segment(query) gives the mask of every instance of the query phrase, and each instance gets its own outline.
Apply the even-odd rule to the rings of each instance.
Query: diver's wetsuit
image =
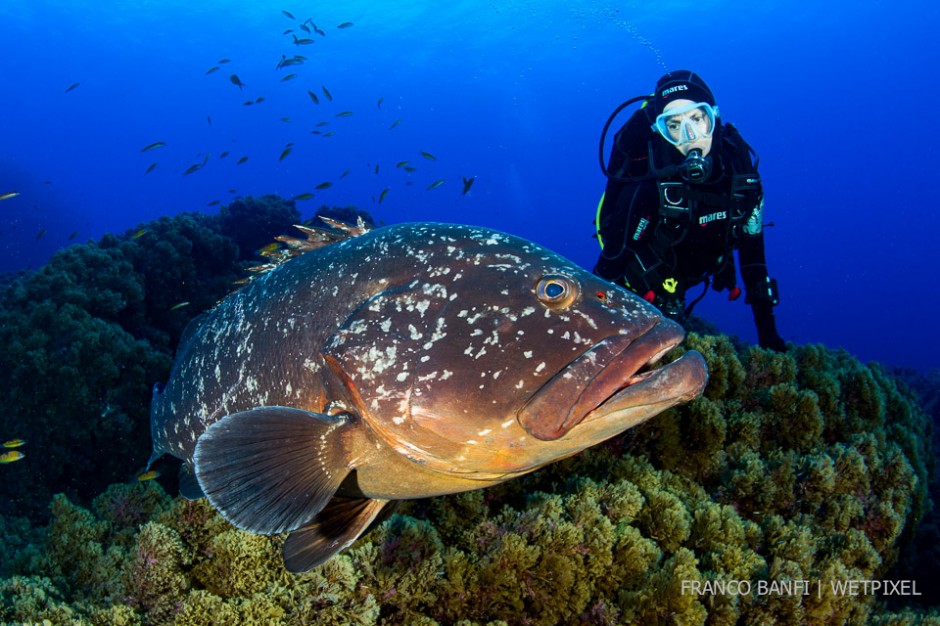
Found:
[[[711,151],[712,172],[703,182],[687,182],[678,169],[685,156],[651,130],[647,111],[639,109],[617,134],[608,167],[610,177],[597,216],[597,229],[602,251],[593,272],[608,280],[624,284],[659,307],[667,315],[681,320],[685,314],[685,291],[709,279],[716,290],[729,289],[732,299],[738,294],[732,249],[737,248],[748,303],[752,306],[761,346],[782,350],[786,348],[776,331],[772,308],[776,303],[776,288],[766,269],[762,222],[763,191],[747,145],[733,126],[717,124]]]

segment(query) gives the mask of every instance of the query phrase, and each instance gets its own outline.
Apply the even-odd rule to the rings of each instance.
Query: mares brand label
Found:
[[[714,221],[727,219],[727,211],[720,211],[700,217],[698,221],[700,225],[705,225],[709,223]]]
[[[645,217],[641,217],[632,237],[633,241],[639,241],[646,229],[649,224],[649,220]]]
[[[688,90],[688,86],[683,84],[684,85],[679,85],[669,88],[661,92],[661,97],[665,97],[668,95],[678,91],[683,91]]]

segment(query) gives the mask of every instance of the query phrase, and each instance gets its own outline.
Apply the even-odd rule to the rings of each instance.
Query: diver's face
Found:
[[[675,147],[685,156],[691,151],[696,149],[701,150],[703,156],[707,156],[712,148],[713,127],[711,129],[711,120],[697,107],[672,116],[667,116],[670,110],[688,109],[695,102],[685,99],[680,99],[671,102],[664,107],[663,112],[666,117],[666,129],[674,141],[679,143]]]

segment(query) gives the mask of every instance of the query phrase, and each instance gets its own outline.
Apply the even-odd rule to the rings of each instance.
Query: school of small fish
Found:
[[[361,116],[354,110],[346,109],[330,112],[326,110],[334,101],[334,93],[324,84],[310,85],[303,68],[312,60],[308,55],[281,53],[273,68],[275,72],[285,71],[278,82],[288,85],[298,84],[307,94],[313,106],[310,111],[330,118],[317,120],[309,134],[321,140],[343,132],[342,121],[328,129],[332,121]],[[196,157],[181,155],[174,148],[171,138],[156,138],[138,150],[149,158],[141,164],[142,174],[158,176],[168,175],[188,177],[199,173],[210,165],[212,153],[208,149],[200,150]],[[375,178],[372,203],[382,204],[398,186],[422,185],[427,192],[441,187],[447,179],[433,176],[434,165],[421,169],[407,160],[402,160],[394,167],[383,168],[385,172],[401,172],[394,181]],[[240,67],[237,59],[220,58],[203,72],[209,80],[222,80],[229,84],[225,91],[237,87],[239,93],[248,93],[264,81],[262,77],[250,75],[249,71]],[[280,13],[293,24],[281,32],[292,46],[315,49],[314,45],[327,37],[327,31],[317,25],[313,18],[300,20],[286,9]],[[357,168],[347,167],[337,177],[323,181],[294,195],[291,199],[295,201],[313,201],[319,193],[331,187]],[[258,156],[258,163],[275,157],[281,163],[292,155],[304,151],[305,146],[298,141],[286,144],[279,153]],[[468,196],[475,177],[462,176],[462,185],[458,187],[460,196]],[[250,98],[240,103],[244,106],[257,107],[266,102],[265,96],[253,94]],[[375,99],[375,109],[372,115],[386,116],[385,98],[380,96]],[[438,157],[426,150],[412,150],[406,152],[420,156],[429,162],[436,162]],[[393,130],[403,123],[402,117],[379,122],[387,130]],[[0,202],[12,200],[21,196],[21,191],[0,191]],[[300,125],[308,121],[296,116],[277,116],[281,122]],[[343,21],[332,27],[337,31],[348,31],[356,25],[351,21]],[[233,163],[240,166],[249,162],[249,155],[241,154]],[[380,165],[365,164],[375,177],[379,175]],[[77,80],[64,89],[65,93],[73,92],[81,85]],[[226,202],[220,197],[207,202],[207,206],[218,206]],[[44,227],[36,233],[35,240],[43,239],[48,231]],[[168,166],[153,158],[158,155],[174,162]],[[72,241],[80,234],[74,230],[64,241]],[[214,161],[219,161],[229,155],[228,151],[222,151]],[[207,124],[212,125],[212,115],[206,117]],[[427,174],[425,181],[415,178]],[[354,189],[362,188],[360,180]],[[342,102],[341,93],[337,102]],[[233,195],[236,190],[227,190]]]
[[[287,70],[278,82],[303,84],[303,88],[316,111],[320,111],[334,101],[334,95],[326,85],[314,85],[304,84],[303,66],[311,59],[307,55],[282,53],[274,68],[276,72]],[[281,10],[283,17],[292,22],[292,26],[283,30],[282,35],[289,38],[290,43],[295,46],[311,46],[327,36],[327,31],[317,25],[312,17],[302,21],[289,11]],[[335,180],[326,180],[294,195],[291,199],[295,201],[309,201],[317,197],[317,192],[332,188]],[[242,93],[260,82],[233,71],[221,73],[228,74],[228,81]],[[323,130],[331,122],[320,119],[308,133],[321,139],[335,136],[336,130]],[[204,72],[206,76],[214,75],[231,62],[233,69],[238,70],[238,62],[228,58],[220,58]],[[405,175],[404,185],[412,185],[411,175],[420,169],[406,160],[399,162],[395,167]],[[200,171],[208,165],[210,152],[206,149],[202,161],[193,162],[181,172],[184,177]],[[304,147],[296,142],[288,142],[276,157],[279,162],[283,162],[297,150],[302,151]],[[393,186],[384,185],[372,198],[373,203],[380,204],[387,198]],[[468,195],[475,177],[462,177],[461,195]],[[446,179],[436,178],[424,183],[425,189],[429,191],[442,186]],[[167,146],[167,142],[160,140],[141,148],[141,152],[148,152]],[[265,102],[265,96],[256,96],[242,102],[242,106],[256,106]],[[351,118],[356,111],[345,109],[331,114],[334,119]],[[417,154],[431,162],[437,161],[437,156],[425,150],[418,150]],[[346,31],[354,26],[353,22],[345,21],[334,26],[338,30]],[[304,122],[298,117],[279,116],[279,121],[286,123]],[[149,174],[157,169],[158,162],[154,161],[147,166],[143,173]],[[398,117],[388,126],[388,130],[396,129],[403,121]],[[377,97],[376,110],[381,112],[385,97]],[[247,154],[236,160],[236,165],[245,164],[249,159]],[[375,176],[380,173],[379,163],[370,166]],[[222,204],[221,198],[207,203],[210,207]],[[344,178],[353,168],[347,168],[336,180]],[[224,152],[218,158],[224,158],[228,153]],[[210,116],[206,119],[211,126],[212,121]]]
[[[9,464],[23,459],[26,455],[22,452],[15,449],[22,446],[26,443],[25,440],[17,438],[0,444],[0,447],[9,451],[0,454],[0,464]]]

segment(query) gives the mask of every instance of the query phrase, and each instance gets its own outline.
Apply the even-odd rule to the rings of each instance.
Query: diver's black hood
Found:
[[[686,99],[695,102],[705,102],[715,107],[716,103],[713,93],[704,81],[694,72],[687,70],[676,70],[666,74],[657,82],[650,106],[652,119],[662,113],[666,105],[675,100]]]

